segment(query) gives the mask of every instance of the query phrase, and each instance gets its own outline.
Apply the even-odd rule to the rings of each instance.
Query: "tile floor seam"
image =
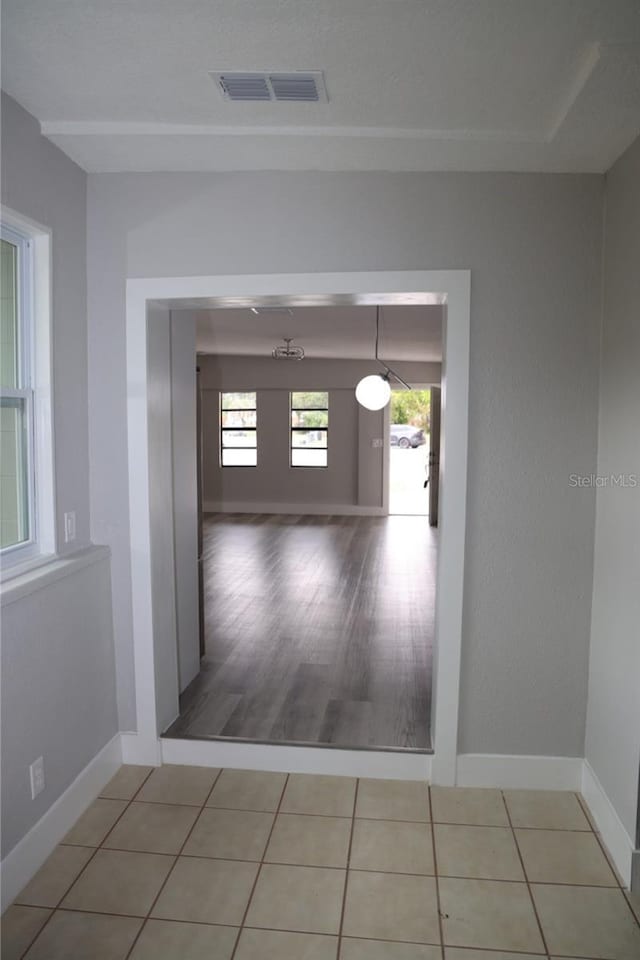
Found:
[[[57,902],[56,906],[52,908],[49,916],[34,938],[30,942],[25,950],[20,955],[20,960],[24,958],[35,942],[52,920],[55,914],[60,908],[62,903],[72,888],[86,870],[90,863],[94,860],[97,853],[101,848],[102,843],[122,817],[133,801],[133,797],[125,802],[125,806],[121,811],[116,820],[99,845],[93,848],[89,847],[93,852],[81,869],[77,875],[65,890]],[[86,809],[81,816],[99,799],[110,799],[104,798],[99,794]],[[143,786],[154,770],[150,770],[139,789]],[[87,845],[81,845],[65,844],[65,846],[81,846],[86,849]]]
[[[628,907],[637,926],[640,928],[640,918],[636,913],[627,896],[627,888],[619,877],[606,846],[602,840],[601,835],[592,824],[591,813],[585,800],[582,795],[577,793],[576,795],[579,803],[586,817],[592,828],[592,831],[601,850],[613,875],[617,888],[621,890],[624,899]]]
[[[237,930],[238,924],[226,923],[218,921],[204,921],[189,919],[184,919],[176,920],[170,917],[143,917],[138,914],[131,914],[100,911],[96,909],[90,910],[84,908],[70,907],[60,907],[56,909],[61,912],[76,913],[84,913],[99,916],[107,916],[117,918],[143,920],[150,919],[154,921],[159,921],[167,923],[182,923],[200,926],[222,926]]]
[[[129,949],[125,955],[124,960],[129,960],[150,917],[152,912],[166,885],[178,861],[182,851],[187,843],[212,792],[222,772],[222,768],[219,768],[211,786],[207,793],[198,813],[181,846],[156,895],[153,900]],[[165,765],[161,764],[157,769],[161,769]]]
[[[640,913],[636,913],[636,911],[633,906],[630,900],[628,895],[632,892],[626,888],[623,888],[623,895],[634,918],[638,926],[640,927]]]
[[[585,817],[589,825],[589,829],[594,833],[598,833],[591,811],[586,801],[581,792],[575,791],[574,793]]]
[[[356,936],[347,934],[343,934],[341,940],[365,940],[378,943],[396,943],[409,944],[419,946],[441,946],[441,944],[433,941],[413,940],[405,940]],[[262,925],[257,925],[245,924],[242,929],[253,930],[263,930],[267,932],[284,933],[290,933],[305,936],[320,936],[338,939],[338,934],[322,933],[311,933],[295,929],[281,928],[273,928]]]
[[[342,945],[344,921],[346,906],[350,867],[353,844],[353,840],[355,824],[355,815],[357,804],[360,778],[356,778],[355,785],[349,839],[345,869],[345,874],[338,934],[336,958],[340,960],[342,952]]]
[[[264,858],[259,860],[248,857],[237,857],[210,855],[202,852],[194,853],[171,853],[152,851],[146,849],[110,847],[103,849],[107,852],[120,853],[133,853],[148,856],[166,857],[179,856],[183,859],[213,860],[217,862],[262,864],[269,866],[294,867],[301,869],[318,869],[338,871],[344,871],[346,867],[333,864],[274,860]],[[524,885],[528,882],[524,877],[520,878],[495,877],[480,873],[476,874],[459,874],[444,872],[440,870],[437,875],[443,879],[468,880],[488,880],[495,883],[516,884]],[[435,876],[435,870],[427,872],[394,869],[350,866],[350,870],[355,873],[371,873],[395,876],[405,876],[419,878]],[[578,887],[586,889],[599,889],[608,890],[619,889],[618,884],[590,883],[550,880],[529,880],[530,883],[561,887]],[[38,907],[42,909],[58,909],[59,903],[55,907],[23,902],[17,899],[13,903],[22,906]],[[430,826],[421,822],[420,826]],[[375,821],[383,823],[387,821]]]
[[[257,870],[249,895],[241,921],[239,925],[236,940],[231,954],[229,960],[233,960],[236,956],[242,934],[262,869],[267,850],[272,837],[281,808],[288,783],[291,774],[287,772],[276,809],[273,813],[273,819],[271,827],[264,846],[262,857]]]
[[[589,833],[594,832],[590,829],[547,827],[516,826],[515,829],[533,832],[539,832],[544,831],[548,832],[569,833]],[[434,820],[433,823],[442,826],[486,827],[487,828],[508,830],[510,827],[506,824],[465,823],[457,821],[450,821]]]
[[[499,954],[505,952],[501,950],[496,951],[495,948],[488,947],[468,946],[461,947],[459,946],[446,945],[447,948],[455,950],[462,950],[466,952],[474,952],[480,954]],[[548,955],[545,953],[533,953],[529,951],[515,950],[505,951],[509,956],[517,956],[541,958],[541,960],[548,960]],[[602,958],[590,958],[582,956],[574,958],[556,954],[553,957],[563,960],[602,960]]]
[[[513,838],[519,858],[525,879],[528,893],[540,934],[545,953],[550,960],[551,956],[540,918],[534,898],[522,854],[518,842],[504,790],[501,792],[502,797],[505,808],[508,821],[511,828]]]
[[[427,788],[428,803],[430,820],[429,827],[431,835],[434,870],[436,901],[436,906],[440,941],[441,959],[445,960],[445,949],[443,919],[441,905],[439,882],[439,877],[437,861],[437,857],[433,819],[432,786],[428,783]]]

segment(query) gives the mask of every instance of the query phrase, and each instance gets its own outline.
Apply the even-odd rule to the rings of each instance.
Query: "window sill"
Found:
[[[3,607],[10,603],[14,602],[84,568],[105,560],[111,555],[108,546],[92,546],[64,556],[54,555],[41,555],[14,567],[6,568],[2,571],[2,582],[0,586],[0,605]]]

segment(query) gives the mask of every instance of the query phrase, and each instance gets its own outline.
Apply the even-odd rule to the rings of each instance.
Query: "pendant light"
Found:
[[[388,404],[391,394],[391,389],[388,376],[377,374],[373,374],[362,378],[357,385],[355,392],[358,403],[362,406],[372,411],[376,411],[382,409]]]
[[[379,315],[380,309],[377,305],[376,315],[375,360],[385,369],[385,373],[367,375],[359,381],[355,389],[356,399],[359,404],[369,410],[376,411],[383,409],[389,402],[391,395],[390,377],[392,376],[402,384],[405,388],[411,390],[410,386],[385,363],[378,358],[379,337]]]

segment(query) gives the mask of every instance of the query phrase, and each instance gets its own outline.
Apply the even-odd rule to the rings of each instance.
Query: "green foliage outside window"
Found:
[[[326,428],[328,424],[328,392],[314,391],[309,392],[292,392],[291,397],[292,419],[292,427]]]
[[[427,434],[430,429],[430,390],[393,390],[391,398],[391,424],[408,424],[423,429]]]

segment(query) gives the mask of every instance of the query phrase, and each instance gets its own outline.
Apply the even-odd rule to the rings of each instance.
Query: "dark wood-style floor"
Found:
[[[180,717],[167,732],[167,736],[317,744],[354,747],[429,750],[436,559],[436,534],[425,517],[336,517],[209,514],[204,521],[204,555],[206,652],[201,672],[180,698]]]

